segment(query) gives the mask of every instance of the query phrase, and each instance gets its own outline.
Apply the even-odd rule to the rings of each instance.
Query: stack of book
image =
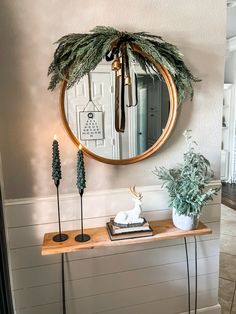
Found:
[[[135,238],[152,236],[153,235],[153,231],[151,227],[148,222],[144,219],[144,223],[142,224],[134,224],[124,225],[115,223],[113,219],[111,219],[107,224],[107,228],[109,236],[112,241],[117,240],[130,239]]]

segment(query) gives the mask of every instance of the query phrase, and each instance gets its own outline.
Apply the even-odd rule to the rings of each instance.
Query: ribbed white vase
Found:
[[[174,207],[172,211],[172,216],[173,224],[178,228],[182,230],[188,231],[190,230],[197,229],[199,222],[199,215],[189,216],[183,215],[179,215]]]

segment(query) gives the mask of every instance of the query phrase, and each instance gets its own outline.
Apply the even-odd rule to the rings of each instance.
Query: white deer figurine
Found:
[[[142,206],[141,208],[142,203],[142,199],[143,197],[141,193],[135,191],[135,186],[133,187],[129,187],[129,192],[131,193],[133,201],[135,202],[135,205],[133,209],[126,211],[122,211],[117,214],[114,220],[115,223],[120,224],[134,224],[139,223],[139,224],[144,222],[144,219],[140,217],[140,216],[142,212]]]

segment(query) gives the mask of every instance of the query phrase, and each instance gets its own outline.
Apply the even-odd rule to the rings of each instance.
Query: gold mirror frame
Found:
[[[148,157],[158,150],[166,141],[170,135],[174,127],[177,115],[177,111],[178,101],[177,92],[175,84],[168,70],[162,65],[153,61],[153,59],[147,54],[137,45],[132,45],[132,49],[140,54],[147,59],[153,64],[163,77],[166,83],[169,92],[170,102],[170,111],[168,120],[164,131],[155,143],[155,144],[143,153],[131,158],[127,159],[120,160],[105,158],[95,154],[89,150],[82,144],[78,140],[71,130],[66,118],[64,102],[65,97],[65,93],[67,82],[65,79],[62,83],[60,93],[60,109],[63,122],[65,128],[69,136],[78,148],[80,144],[84,153],[89,156],[101,162],[109,164],[118,165],[125,165],[134,163],[142,160]]]

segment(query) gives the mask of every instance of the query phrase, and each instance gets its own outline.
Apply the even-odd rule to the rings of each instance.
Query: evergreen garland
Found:
[[[164,66],[170,73],[176,85],[179,101],[182,102],[189,94],[192,99],[194,93],[192,83],[200,80],[193,76],[183,61],[183,56],[177,47],[165,41],[159,36],[149,34],[145,32],[138,32],[134,33],[126,32],[121,32],[111,27],[97,26],[90,33],[84,34],[71,34],[64,36],[57,41],[58,46],[54,54],[54,58],[48,69],[48,75],[52,75],[48,89],[53,90],[60,81],[67,80],[67,88],[71,87],[85,75],[96,68],[97,66],[107,54],[111,53],[114,47],[118,47],[122,43],[126,45],[128,55],[134,60],[148,73],[153,69],[158,75],[158,71],[147,58],[137,52],[133,52],[132,45],[134,44],[138,46],[156,62]]]
[[[184,134],[187,140],[188,148],[184,155],[184,159],[183,164],[175,168],[167,169],[163,167],[158,168],[155,169],[154,174],[163,181],[163,186],[168,190],[170,199],[169,205],[176,210],[179,215],[184,215],[189,216],[201,214],[202,207],[206,204],[208,200],[212,200],[212,196],[217,194],[220,188],[210,188],[206,190],[207,185],[213,177],[214,174],[209,162],[202,154],[195,152],[194,146],[196,143],[191,141],[190,130],[187,130]]]
[[[77,187],[80,193],[82,192],[83,194],[83,191],[86,187],[85,168],[84,163],[84,156],[82,150],[79,150],[77,154]]]
[[[55,140],[53,141],[52,150],[52,177],[56,186],[58,186],[62,177],[61,172],[61,166],[59,150],[59,145],[57,140]]]

